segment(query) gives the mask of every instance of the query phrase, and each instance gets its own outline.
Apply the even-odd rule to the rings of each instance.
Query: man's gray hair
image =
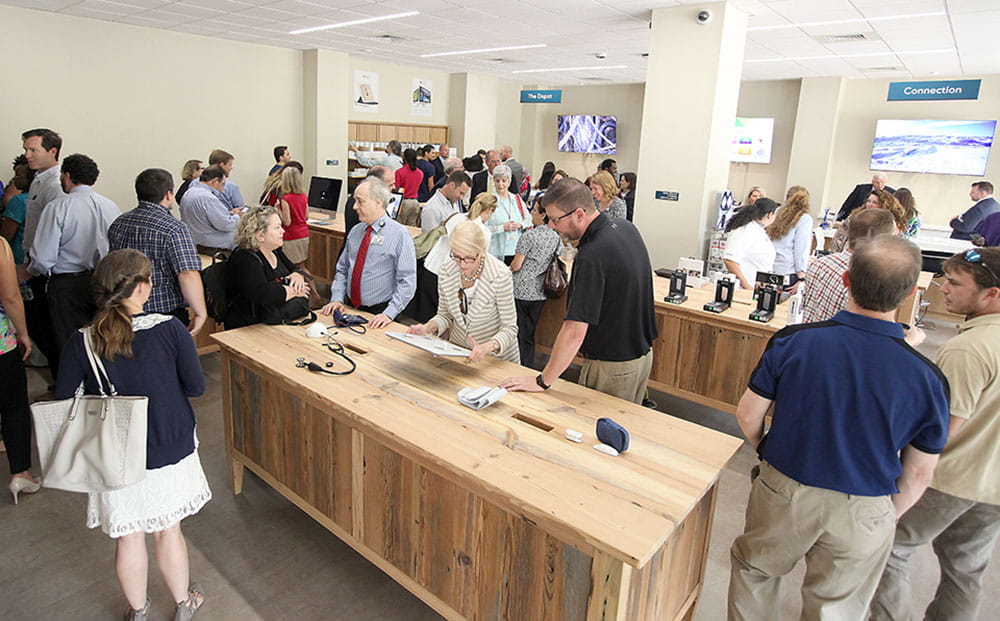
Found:
[[[883,181],[887,181],[887,177],[885,173],[881,172],[876,172],[872,174],[872,178],[874,179],[878,179]]]
[[[463,165],[461,159],[457,157],[450,157],[445,160],[443,168],[446,175],[449,174]]]
[[[369,177],[360,185],[367,185],[369,198],[378,202],[383,209],[389,204],[391,197],[391,193],[387,185],[380,179],[376,177]]]
[[[494,168],[492,172],[492,176],[494,179],[499,178],[503,178],[509,180],[512,178],[512,172],[509,166],[505,164],[499,164]]]

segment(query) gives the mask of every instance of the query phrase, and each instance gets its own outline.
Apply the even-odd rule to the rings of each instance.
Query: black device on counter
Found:
[[[714,302],[706,303],[703,307],[704,310],[715,313],[721,313],[728,309],[732,303],[735,286],[735,282],[727,278],[719,278],[716,284],[715,297]]]
[[[686,270],[678,269],[672,272],[670,276],[670,287],[668,296],[664,298],[666,302],[674,304],[680,304],[687,300],[688,296],[685,293],[687,274]]]
[[[763,323],[769,322],[774,316],[774,311],[777,304],[780,293],[778,288],[773,284],[764,284],[758,291],[756,309],[749,314],[749,319]]]

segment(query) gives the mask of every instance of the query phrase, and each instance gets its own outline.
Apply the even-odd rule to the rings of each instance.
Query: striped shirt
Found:
[[[147,313],[169,313],[185,305],[177,277],[183,271],[200,271],[201,263],[188,227],[172,216],[167,208],[158,204],[140,201],[137,207],[116,219],[109,231],[110,250],[128,248],[136,249],[146,254],[153,266],[152,292],[144,307]]]
[[[849,295],[847,287],[843,283],[842,276],[849,266],[851,254],[846,251],[820,257],[811,263],[806,273],[805,290],[803,296],[803,323],[810,323],[830,319],[840,311],[846,309]]]
[[[395,318],[406,306],[413,297],[416,290],[416,260],[413,240],[407,228],[384,214],[372,225],[372,234],[361,278],[361,300],[350,301],[356,306],[374,306],[388,301],[388,305],[384,312],[389,318]],[[368,228],[363,222],[352,228],[345,241],[345,248],[337,262],[336,271],[331,289],[331,301],[344,301],[350,283],[358,251]]]
[[[496,355],[505,360],[520,364],[520,357],[517,336],[517,317],[514,303],[512,274],[505,263],[485,253],[482,273],[473,288],[466,290],[467,312],[462,314],[459,292],[461,285],[460,270],[455,261],[447,260],[440,270],[438,286],[439,296],[438,313],[428,321],[436,323],[439,335],[448,330],[448,340],[458,346],[470,348],[469,335],[481,345],[493,338],[500,346]]]

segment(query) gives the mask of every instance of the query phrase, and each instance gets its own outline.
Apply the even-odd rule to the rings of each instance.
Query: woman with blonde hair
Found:
[[[785,203],[779,208],[771,225],[767,227],[767,232],[773,244],[776,254],[772,268],[774,273],[788,276],[793,293],[797,288],[797,282],[804,278],[811,249],[813,220],[809,212],[809,193],[803,186],[794,186],[788,189]]]
[[[619,188],[613,176],[604,169],[594,174],[590,179],[590,189],[596,206],[599,211],[606,213],[610,219],[626,219],[627,213],[627,207],[625,201],[618,196]]]
[[[75,333],[62,352],[55,395],[58,400],[71,398],[82,381],[86,394],[99,394],[98,385],[87,356],[84,339],[89,337],[94,353],[101,358],[111,384],[122,395],[148,397],[146,475],[142,481],[121,489],[88,495],[87,527],[99,527],[118,542],[115,563],[118,579],[129,604],[124,619],[146,620],[151,607],[147,592],[148,561],[145,534],[153,533],[158,565],[176,606],[175,619],[191,619],[204,601],[204,591],[198,584],[190,582],[187,546],[180,527],[181,520],[198,512],[212,497],[198,454],[195,415],[188,399],[204,393],[205,381],[194,343],[184,324],[170,315],[144,313],[142,309],[150,295],[152,267],[145,255],[137,250],[125,249],[111,252],[97,265],[92,279],[99,311],[85,331]]]
[[[309,231],[307,221],[307,207],[308,199],[305,193],[305,187],[303,175],[297,168],[287,166],[282,170],[279,186],[280,197],[277,204],[284,233],[282,250],[291,262],[302,268],[308,257],[309,241]]]
[[[229,306],[224,323],[227,330],[259,323],[281,324],[281,309],[285,302],[297,297],[308,298],[309,289],[303,275],[282,251],[284,233],[278,211],[274,207],[262,206],[249,209],[241,218],[236,233],[236,247],[229,259],[227,273],[227,298]]]
[[[175,195],[175,202],[179,204],[183,195],[187,190],[192,180],[198,179],[205,168],[203,161],[194,159],[186,161],[183,167],[181,175],[183,182],[179,187]]]
[[[465,221],[458,224],[449,238],[450,258],[441,268],[438,281],[438,312],[428,322],[411,326],[407,332],[420,335],[435,334],[445,336],[452,343],[472,350],[466,362],[477,363],[490,353],[513,363],[520,363],[517,335],[518,331],[511,272],[504,263],[487,252],[489,238],[475,222]]]

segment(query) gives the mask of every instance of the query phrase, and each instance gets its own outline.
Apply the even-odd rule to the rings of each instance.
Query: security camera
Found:
[[[600,52],[594,54],[595,58],[600,59],[602,60],[607,58],[608,56],[606,52]]]
[[[701,9],[697,14],[696,19],[699,24],[704,25],[708,24],[712,19],[713,15],[710,11],[706,9]]]

